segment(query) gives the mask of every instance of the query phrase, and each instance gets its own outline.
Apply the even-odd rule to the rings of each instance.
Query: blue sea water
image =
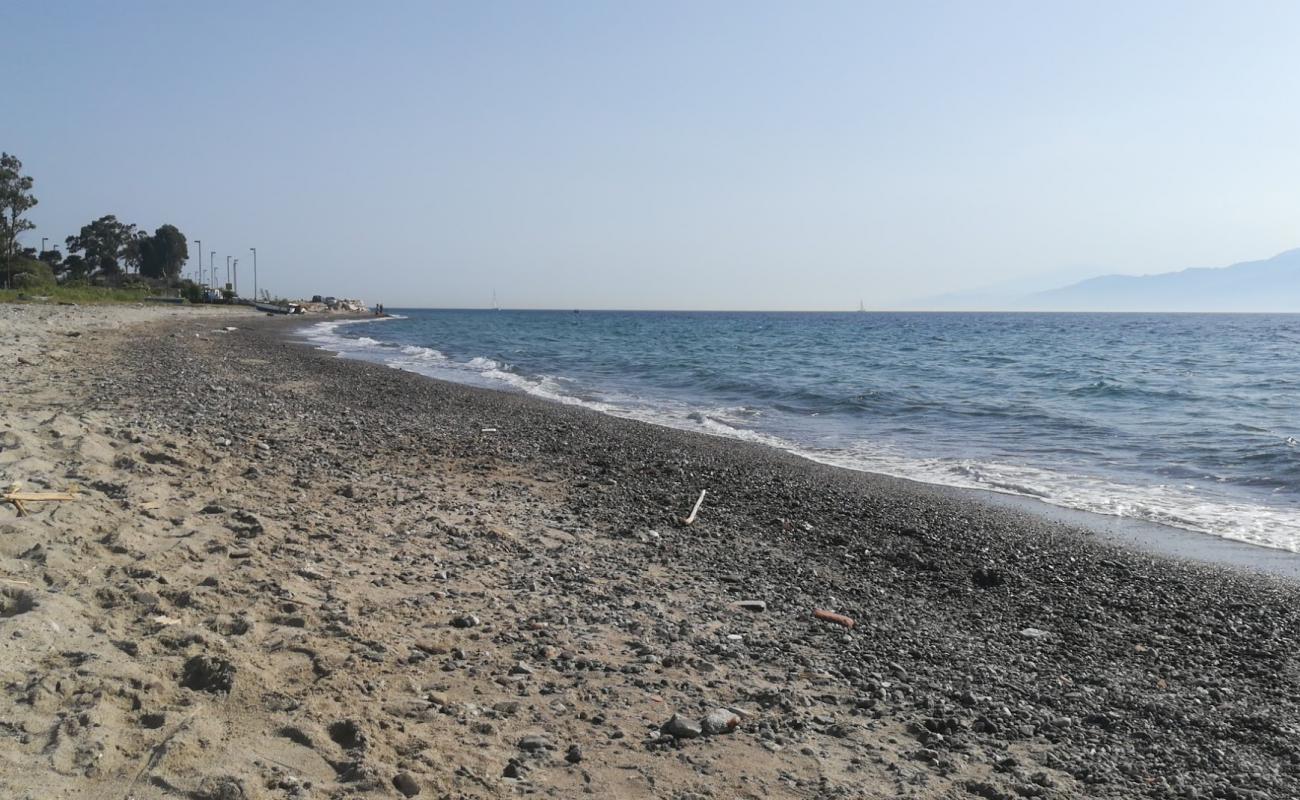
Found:
[[[528,393],[643,421],[768,444],[827,463],[935,483],[1026,495],[1065,507],[1149,520],[1271,547],[1300,550],[1300,315],[896,313],[553,312],[543,311],[403,310],[397,319],[313,325],[306,336],[322,348],[443,379]]]

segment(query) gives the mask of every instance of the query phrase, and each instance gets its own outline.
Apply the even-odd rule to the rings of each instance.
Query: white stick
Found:
[[[698,499],[690,515],[682,521],[684,525],[691,525],[696,519],[698,513],[707,493],[707,490],[702,490]]]

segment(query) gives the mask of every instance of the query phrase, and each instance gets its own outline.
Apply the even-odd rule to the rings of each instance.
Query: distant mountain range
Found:
[[[1059,288],[1016,294],[1002,288],[928,298],[912,306],[939,309],[1077,311],[1300,312],[1300,249],[1293,249],[1264,260],[1245,262],[1217,268],[1193,268],[1180,271],[1142,276],[1110,275],[1091,278]]]

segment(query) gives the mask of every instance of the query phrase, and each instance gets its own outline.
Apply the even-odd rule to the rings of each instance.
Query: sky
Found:
[[[925,305],[922,298],[994,285],[1045,287],[1103,273],[1143,274],[1263,258],[1300,245],[1300,4],[1289,2],[673,2],[136,2],[0,2],[6,80],[0,119],[0,148],[21,157],[39,198],[27,244],[59,240],[109,212],[149,230],[170,222],[215,255],[222,278],[227,255],[240,259],[240,292],[250,295],[251,247],[258,249],[259,286],[280,295],[334,294],[399,307],[476,307],[547,308],[849,309]]]

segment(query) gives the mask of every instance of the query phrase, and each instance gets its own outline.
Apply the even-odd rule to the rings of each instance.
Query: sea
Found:
[[[1026,496],[1071,509],[1144,520],[1300,553],[1300,315],[952,313],[787,313],[453,310],[410,310],[383,319],[316,323],[303,334],[319,348],[443,380],[527,394],[644,422],[769,445],[824,463],[932,483]]]

